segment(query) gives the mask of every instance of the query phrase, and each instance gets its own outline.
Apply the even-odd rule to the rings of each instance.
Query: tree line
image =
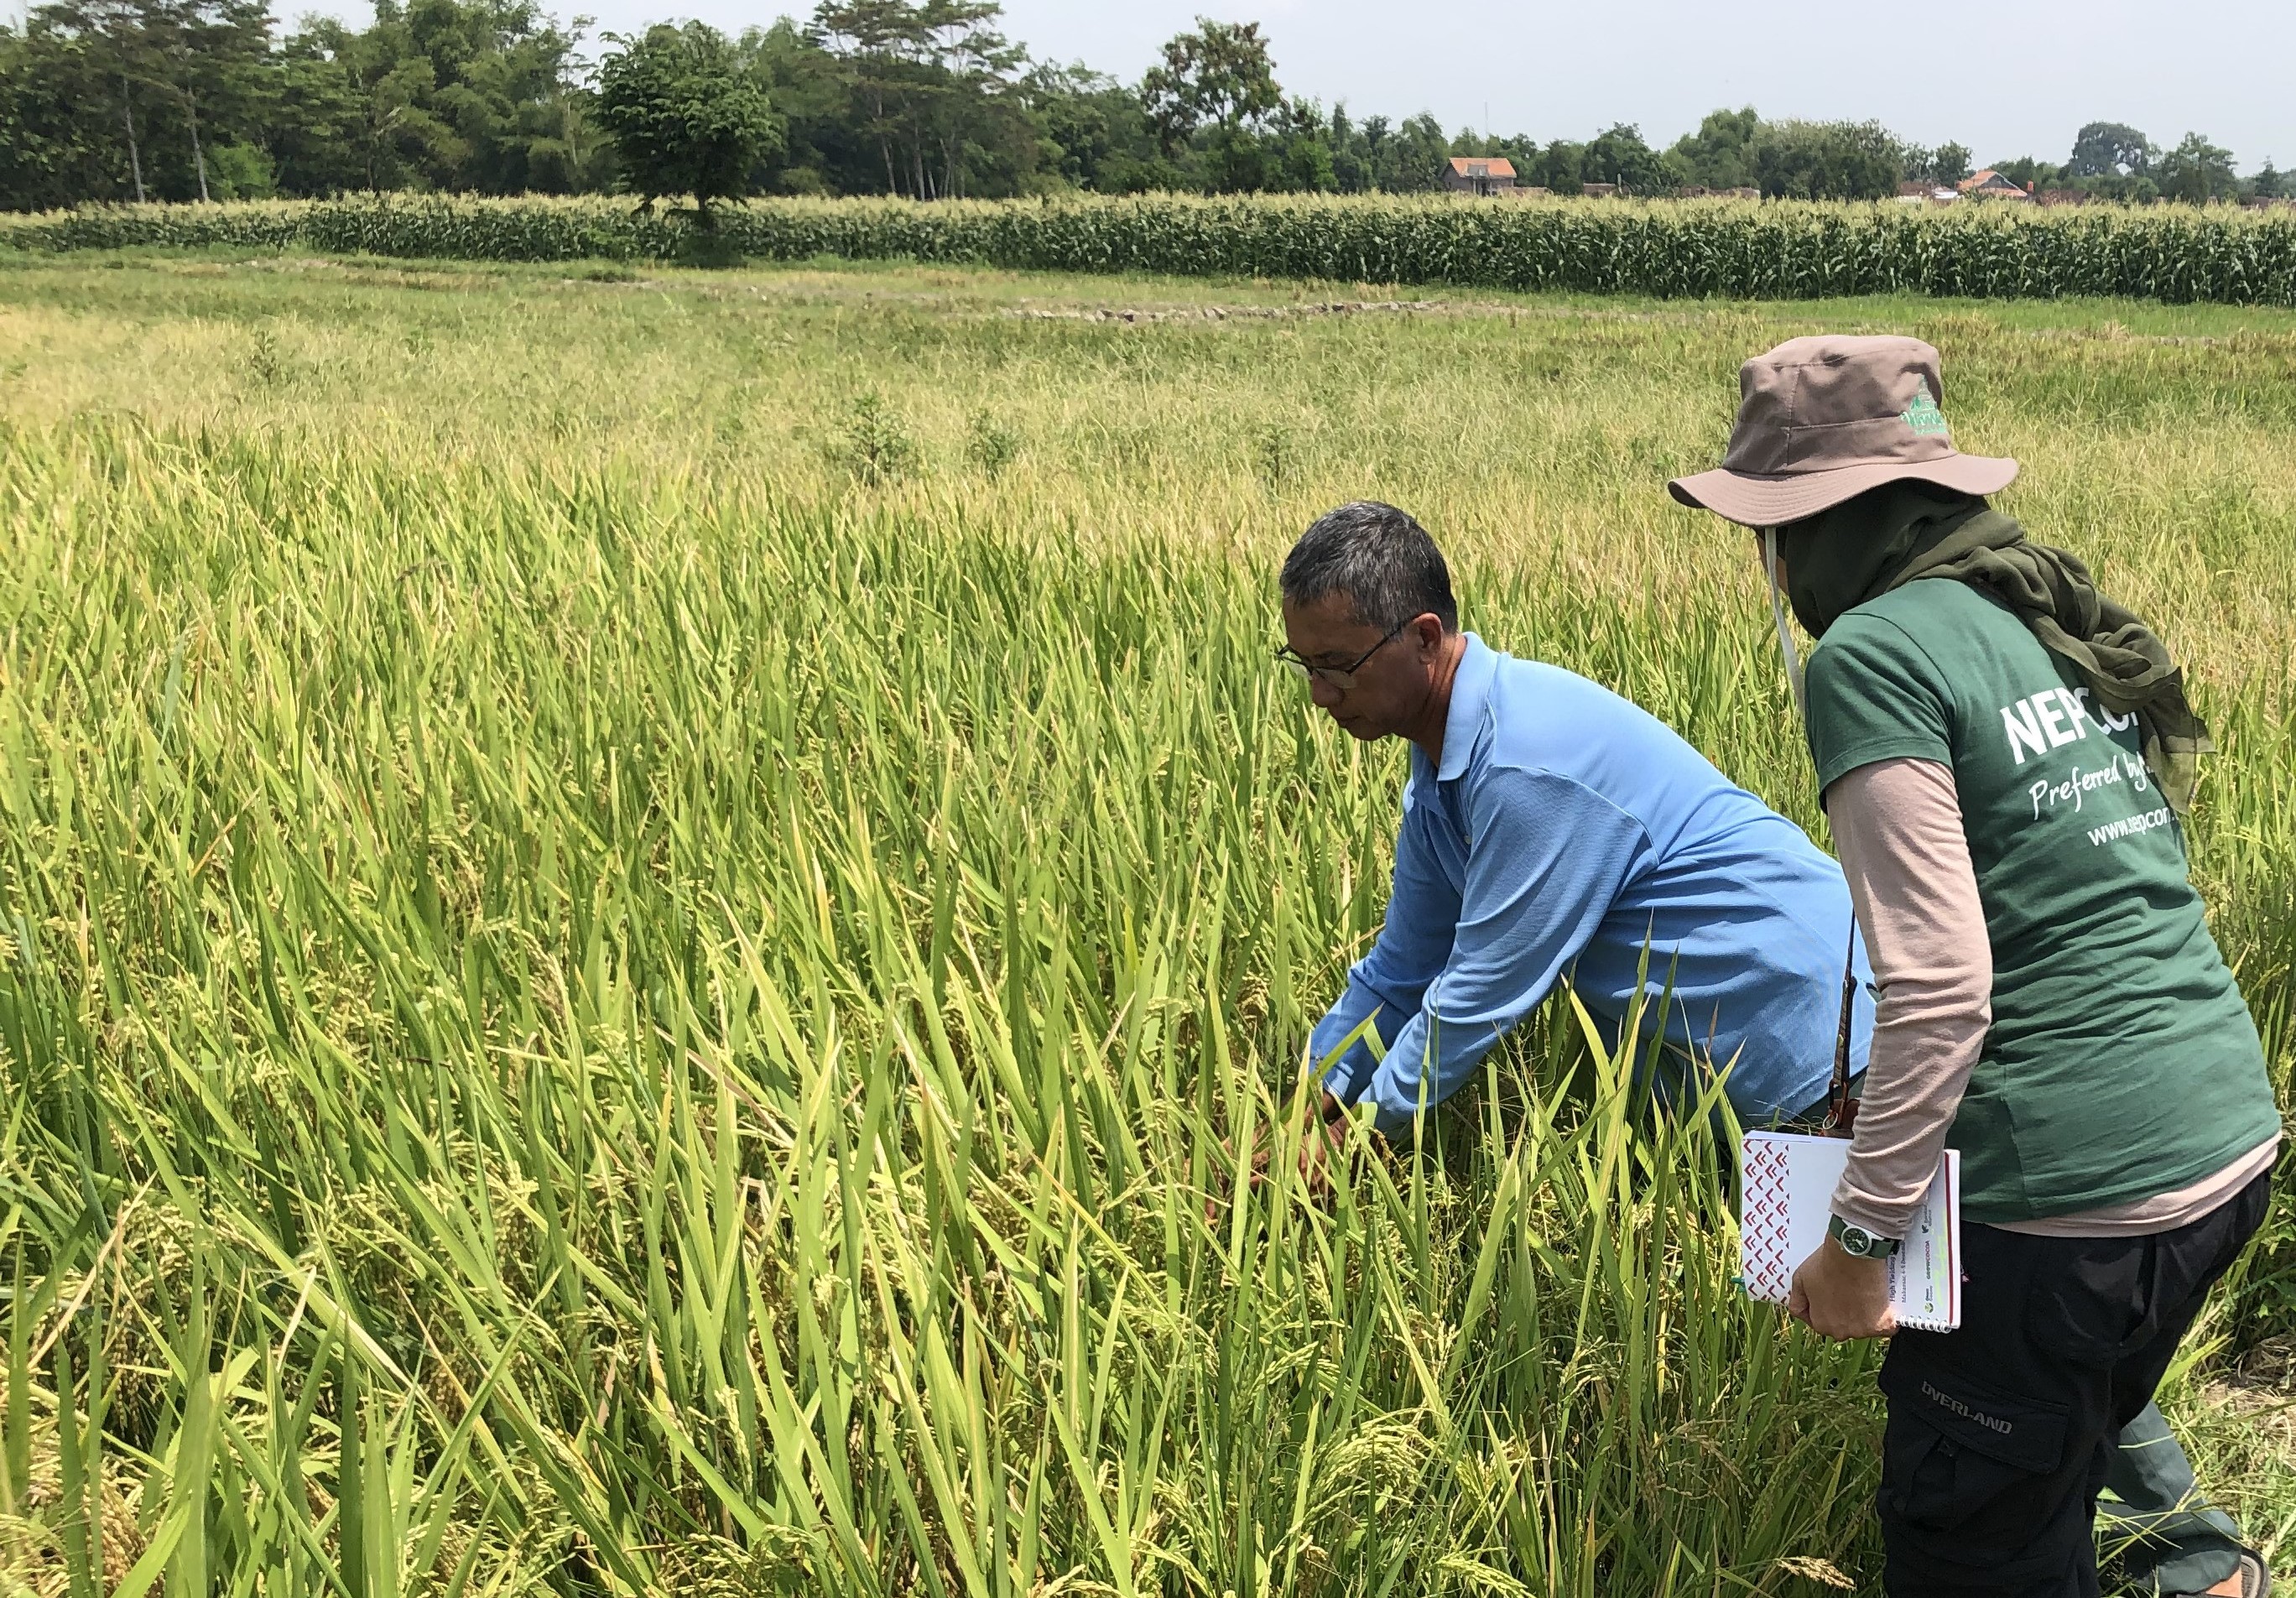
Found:
[[[1139,82],[1036,59],[1004,35],[995,0],[823,0],[809,15],[728,37],[698,22],[602,37],[594,61],[579,32],[526,0],[378,0],[365,29],[318,16],[282,29],[266,0],[40,0],[17,26],[0,26],[0,207],[21,210],[135,200],[191,201],[388,191],[696,195],[702,204],[756,193],[997,197],[1070,192],[1409,192],[1435,188],[1449,156],[1506,157],[1524,184],[1568,193],[1594,183],[1639,194],[1749,188],[1776,198],[1879,199],[1908,182],[1953,184],[1971,172],[1968,148],[1911,146],[1878,124],[1770,120],[1751,109],[1717,111],[1669,147],[1655,148],[1629,123],[1578,141],[1446,131],[1432,116],[1359,116],[1285,91],[1260,26],[1206,20],[1171,39]],[[2101,121],[2083,128],[2062,164],[2029,157],[1995,164],[2012,179],[2120,200],[2222,200],[2287,192],[2273,168],[2241,177],[2229,152],[2195,133],[2165,152],[2133,127]]]

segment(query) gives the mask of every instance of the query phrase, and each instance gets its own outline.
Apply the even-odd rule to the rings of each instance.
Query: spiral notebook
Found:
[[[1754,1130],[1744,1135],[1742,1153],[1743,1207],[1741,1225],[1742,1275],[1748,1292],[1759,1299],[1785,1302],[1795,1269],[1825,1241],[1833,1193],[1845,1166],[1850,1145],[1849,1139]],[[1931,1331],[1952,1331],[1961,1323],[1962,1260],[1959,1215],[1959,1154],[1948,1149],[1915,1219],[1904,1247],[1888,1260],[1890,1299],[1899,1324]]]

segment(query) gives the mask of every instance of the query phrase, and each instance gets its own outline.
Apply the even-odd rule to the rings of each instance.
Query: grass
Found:
[[[1398,758],[1345,745],[1265,666],[1272,562],[1316,511],[1366,493],[1414,508],[1456,558],[1470,627],[1629,692],[1788,814],[1821,827],[1742,541],[1668,502],[1661,479],[1718,453],[1743,355],[1818,328],[1912,331],[1941,345],[1960,442],[2026,463],[2008,508],[2096,562],[2186,659],[2219,736],[2195,833],[2196,869],[2287,1086],[2296,878],[2291,815],[2296,317],[2132,304],[1692,304],[1456,295],[1426,309],[1331,313],[1329,304],[1423,298],[1377,285],[1066,279],[882,266],[703,273],[220,256],[9,260],[0,288],[0,1245],[11,1258],[0,1515],[7,1579],[38,1593],[508,1594],[512,1592],[1804,1594],[1873,1582],[1871,1350],[1825,1348],[1739,1296],[1715,1139],[1639,1109],[1608,1039],[1560,1004],[1506,1048],[1419,1159],[1362,1159],[1328,1214],[1284,1185],[1206,1218],[1231,1140],[1266,1126],[1298,1076],[1305,1030],[1380,916]],[[2267,1382],[2226,1381],[2296,1303],[2287,1194],[2169,1401],[2204,1474],[2267,1545],[2296,1550],[2296,1476]]]

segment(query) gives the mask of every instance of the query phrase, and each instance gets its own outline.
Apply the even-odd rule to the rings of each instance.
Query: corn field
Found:
[[[1234,1202],[1234,1150],[1282,1132],[1308,1029],[1381,915],[1399,764],[1338,736],[1268,665],[1274,562],[1316,509],[1374,488],[1418,508],[1455,553],[1469,627],[1620,686],[1814,830],[1821,824],[1746,551],[1664,501],[1664,473],[1720,447],[1738,355],[1813,325],[1792,307],[1610,315],[1530,303],[1449,317],[1283,316],[1286,291],[1249,290],[1261,319],[1103,322],[1106,283],[920,271],[601,275],[115,258],[30,262],[0,279],[0,1246],[10,1261],[0,1443],[0,1577],[40,1594],[1807,1594],[1871,1586],[1875,1349],[1821,1344],[1737,1290],[1726,1127],[1652,1113],[1616,1039],[1562,996],[1504,1048],[1415,1153],[1357,1143],[1330,1207],[1285,1178]],[[2082,549],[2185,651],[2217,734],[2195,864],[2287,1088],[2296,930],[2286,329],[2087,334],[1898,310],[1890,325],[1939,340],[1964,440],[2028,459],[2013,509]],[[2267,1547],[2296,1548],[2296,1462],[2208,1385],[2296,1306],[2287,1195],[2169,1398],[2209,1481]],[[1502,413],[1513,447],[1466,472],[1456,441]]]
[[[816,257],[972,264],[1033,270],[1312,279],[1699,298],[1798,299],[1896,293],[1984,299],[2105,296],[2296,307],[2296,214],[2253,216],[2230,209],[2093,207],[2050,211],[1970,203],[1945,212],[1893,205],[1562,200],[1482,203],[1396,197],[1251,197],[1216,200],[1161,197],[920,203],[897,200],[763,200],[724,212],[714,234],[700,235],[678,215],[636,215],[627,201],[419,199],[109,208],[0,221],[0,244],[28,250],[222,246],[483,261],[808,259]]]

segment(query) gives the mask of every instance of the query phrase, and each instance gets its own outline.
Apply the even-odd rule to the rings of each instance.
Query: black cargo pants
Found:
[[[1893,1337],[1880,1378],[1888,1409],[1878,1505],[1886,1549],[1883,1587],[1891,1598],[2098,1598],[2093,1530],[2095,1507],[2120,1430],[2144,1408],[2207,1294],[2262,1221],[2271,1191],[2268,1171],[2201,1221],[2152,1236],[2111,1239],[2045,1239],[1971,1224],[1964,1230],[1964,1324],[1950,1334],[1906,1330]]]

